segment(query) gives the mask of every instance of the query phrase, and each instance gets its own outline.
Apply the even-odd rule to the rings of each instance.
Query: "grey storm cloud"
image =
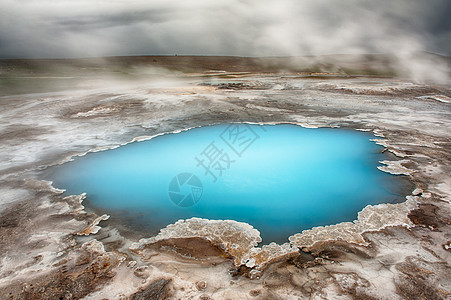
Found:
[[[21,57],[79,57],[121,55],[159,55],[168,54],[266,56],[275,55],[309,55],[351,53],[381,53],[429,51],[451,56],[451,24],[449,16],[451,9],[451,1],[447,0],[280,0],[229,0],[225,1],[195,0],[174,1],[150,0],[125,1],[119,0],[0,0],[0,58]]]

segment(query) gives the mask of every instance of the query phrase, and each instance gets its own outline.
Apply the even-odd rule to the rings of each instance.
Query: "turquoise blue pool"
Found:
[[[148,232],[149,236],[158,233],[159,229],[180,219],[195,217],[214,219],[230,219],[249,223],[260,231],[264,243],[274,242],[285,242],[290,235],[315,226],[333,224],[356,219],[358,212],[368,205],[398,201],[404,198],[401,176],[393,176],[377,169],[378,161],[387,158],[380,152],[384,149],[369,140],[375,137],[370,134],[347,129],[308,129],[293,125],[251,125],[239,123],[201,127],[174,134],[167,134],[142,142],[135,142],[115,149],[89,154],[54,168],[49,176],[55,187],[66,189],[68,194],[87,193],[86,205],[97,212],[109,214],[132,229]]]

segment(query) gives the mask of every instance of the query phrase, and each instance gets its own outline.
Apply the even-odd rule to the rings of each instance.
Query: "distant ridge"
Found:
[[[118,56],[94,58],[48,59],[6,59],[0,60],[0,76],[11,74],[50,74],[67,75],[109,73],[134,74],[145,68],[165,69],[173,72],[190,73],[201,73],[211,71],[266,73],[324,73],[354,76],[385,76],[392,77],[399,74],[399,57],[392,54],[341,54],[339,55],[305,56],[287,57],[250,57],[228,56],[185,56],[181,55],[163,56]],[[451,67],[451,58],[431,53],[421,53],[422,57]]]

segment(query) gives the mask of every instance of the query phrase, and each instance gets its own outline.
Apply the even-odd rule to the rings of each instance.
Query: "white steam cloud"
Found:
[[[200,0],[169,1],[165,0],[137,0],[133,1],[119,0],[1,0],[0,5],[0,58],[47,57],[80,57],[126,55],[228,55],[251,56],[286,56],[367,53],[402,53],[406,58],[413,53],[428,51],[451,56],[451,22],[449,16],[451,9],[451,1],[447,0],[291,0],[234,0],[222,1]]]

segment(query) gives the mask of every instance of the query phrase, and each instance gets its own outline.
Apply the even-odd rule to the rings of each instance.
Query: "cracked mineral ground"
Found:
[[[230,57],[158,57],[57,60],[0,60],[0,299],[450,299],[451,293],[451,84],[419,83],[397,74],[389,66],[390,57],[372,56],[356,57],[353,64],[339,65],[330,63],[307,68],[297,66],[294,59],[257,59]],[[44,179],[52,167],[92,152],[115,148],[133,142],[147,140],[159,135],[196,127],[233,122],[268,124],[291,124],[311,128],[342,128],[371,132],[388,157],[378,168],[382,171],[406,176],[406,196],[398,202],[364,207],[354,221],[313,228],[292,235],[285,244],[273,243],[259,247],[259,232],[246,223],[194,218],[179,221],[164,228],[156,235],[132,229],[117,216],[99,213],[82,201],[90,195],[68,195]],[[450,64],[449,59],[440,57],[443,64]]]

